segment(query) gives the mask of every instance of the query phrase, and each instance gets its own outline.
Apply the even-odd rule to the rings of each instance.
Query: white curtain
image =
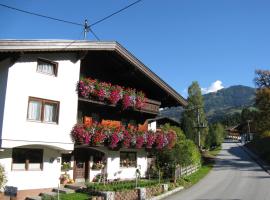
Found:
[[[53,75],[54,73],[54,66],[52,64],[40,62],[39,64],[38,62],[38,71],[44,73],[50,74]]]
[[[41,102],[37,101],[31,101],[29,102],[28,113],[28,119],[33,120],[41,120]]]
[[[51,104],[45,104],[44,109],[44,121],[47,122],[55,122],[55,115],[54,117],[55,113],[55,105]]]

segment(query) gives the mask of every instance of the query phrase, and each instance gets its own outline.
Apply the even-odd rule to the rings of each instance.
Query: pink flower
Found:
[[[131,141],[132,137],[130,133],[126,130],[124,130],[123,135],[123,144],[125,148],[129,148],[130,146]]]
[[[117,104],[117,102],[121,99],[120,90],[116,89],[115,89],[111,91],[109,99],[112,104]]]
[[[145,94],[141,91],[137,93],[136,96],[136,101],[135,105],[137,109],[142,109],[144,106],[146,101]]]
[[[142,148],[142,147],[144,143],[144,139],[143,135],[138,135],[136,138],[136,148],[138,149]]]
[[[163,132],[156,132],[156,148],[158,149],[162,149],[164,147],[165,141],[165,137]]]
[[[71,132],[71,134],[73,141],[75,141],[77,143],[81,143],[85,142],[85,144],[88,140],[89,139],[85,139],[89,137],[90,139],[90,137],[89,133],[85,130],[85,128],[83,124],[76,124],[73,128]]]
[[[155,142],[156,136],[155,138],[155,133],[151,132],[150,130],[148,133],[147,131],[146,140],[146,148],[148,149],[152,148],[152,146]]]

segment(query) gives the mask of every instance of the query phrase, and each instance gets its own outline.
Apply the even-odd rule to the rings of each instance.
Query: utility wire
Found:
[[[61,22],[84,27],[86,30],[91,32],[97,40],[100,40],[96,33],[91,29],[91,27],[96,25],[104,21],[121,12],[138,3],[142,1],[143,0],[138,0],[134,2],[113,13],[93,23],[88,26],[85,26],[85,24],[83,24],[75,22],[65,20],[48,16],[32,12],[28,11],[13,7],[3,4],[0,3],[0,6],[10,9],[14,10],[28,14],[44,18]]]
[[[142,1],[143,0],[138,0],[134,2],[115,12],[97,21],[91,24],[90,23],[90,27],[94,26],[102,22],[103,21],[104,21],[113,16],[123,11],[136,4]]]
[[[76,23],[78,22],[73,22],[61,19],[48,16],[32,12],[20,9],[6,5],[0,3],[0,6],[10,9],[14,10],[28,14],[44,18],[57,21],[66,23],[79,26],[85,27],[86,26],[84,24]],[[87,26],[86,28],[92,33],[97,40],[100,40],[96,33],[91,29],[90,30],[90,26]]]
[[[100,39],[93,30],[89,27],[89,30],[94,36],[97,40],[101,40]]]
[[[71,24],[79,26],[85,26],[82,24],[78,23],[65,20],[52,17],[46,16],[47,15],[43,15],[36,13],[32,12],[23,10],[13,7],[6,5],[0,3],[0,6],[8,8],[14,10],[25,13],[32,15],[49,19],[62,22]]]

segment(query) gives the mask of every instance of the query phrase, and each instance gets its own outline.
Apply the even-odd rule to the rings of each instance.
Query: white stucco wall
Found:
[[[64,54],[58,53],[52,53],[48,54],[34,54],[32,55],[26,54],[21,58],[12,66],[8,68],[8,75],[7,88],[5,100],[5,105],[2,132],[2,148],[9,148],[29,144],[47,144],[66,150],[73,150],[73,145],[70,136],[70,132],[77,119],[77,110],[78,98],[76,90],[76,85],[79,79],[80,65],[80,61],[73,62],[70,60],[75,58],[76,54],[69,53]],[[52,100],[59,101],[60,103],[59,116],[59,124],[52,124],[27,121],[27,112],[29,96]],[[37,57],[45,58],[59,63],[58,68],[58,73],[57,77],[52,76],[36,72],[37,66]]]
[[[46,147],[36,146],[32,148],[42,148],[44,153],[43,154],[43,170],[33,171],[18,171],[12,170],[12,149],[5,149],[5,151],[0,153],[0,164],[4,166],[6,173],[8,181],[6,185],[18,187],[19,190],[30,189],[49,188],[58,186],[60,174],[61,174],[61,155],[58,150]],[[50,162],[51,158],[54,158],[53,162]]]
[[[139,168],[141,173],[141,177],[145,177],[145,176],[147,169],[147,154],[144,149],[139,150],[121,149],[120,150],[120,151],[109,151],[107,153],[108,156],[107,161],[107,167],[108,179],[134,179],[136,176],[136,169]],[[121,151],[128,151],[137,152],[137,168],[133,167],[120,167],[120,152]]]
[[[148,124],[148,130],[152,130],[152,131],[156,132],[156,123],[157,125],[156,121],[154,121]]]

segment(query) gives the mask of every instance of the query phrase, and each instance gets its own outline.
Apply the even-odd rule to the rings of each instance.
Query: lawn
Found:
[[[182,186],[186,187],[190,187],[198,182],[203,178],[210,172],[213,167],[213,165],[211,164],[206,164],[208,165],[203,165],[198,171],[190,175],[183,178],[184,182],[183,183],[184,185]]]
[[[87,194],[81,193],[73,193],[71,194],[60,194],[60,198],[58,199],[63,200],[87,200],[91,197]],[[57,195],[56,197],[48,196],[43,196],[42,200],[57,200]]]

